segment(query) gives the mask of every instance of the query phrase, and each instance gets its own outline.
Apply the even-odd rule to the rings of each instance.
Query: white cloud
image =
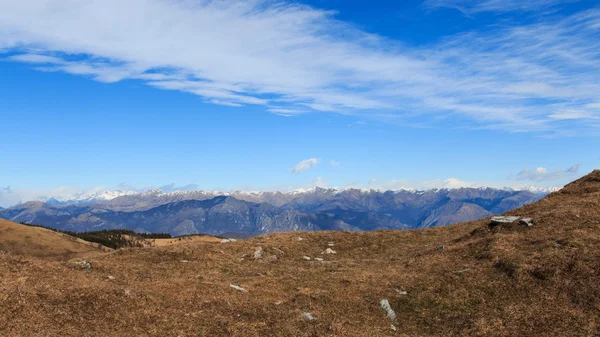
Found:
[[[320,162],[317,158],[309,158],[311,159],[307,159],[300,162],[293,168],[292,173],[298,175],[296,174],[300,174],[303,171],[307,170],[315,166]]]
[[[330,162],[330,166],[333,167],[338,167],[342,164],[341,163],[334,160],[331,160]]]
[[[522,0],[425,0],[425,5],[432,8],[442,7],[453,8],[468,14],[483,12],[503,12],[548,10],[549,8],[553,8],[566,2],[575,2],[578,0],[536,0],[532,1]]]
[[[371,178],[368,182],[368,185],[371,185],[377,182],[377,178],[375,177]]]
[[[565,17],[545,16],[528,25],[515,23],[449,37],[435,44],[424,46],[405,46],[400,42],[365,32],[335,18],[335,13],[281,1],[254,0],[250,1],[132,0],[126,2],[115,0],[23,0],[0,2],[0,50],[12,52],[9,60],[29,63],[41,71],[61,71],[109,83],[129,79],[140,80],[158,89],[183,91],[197,95],[211,103],[236,107],[250,104],[263,106],[272,113],[287,116],[313,111],[344,113],[389,120],[401,120],[403,124],[448,123],[448,118],[430,118],[431,115],[454,116],[468,127],[498,129],[514,132],[566,133],[574,129],[594,129],[600,90],[600,9],[581,11]],[[428,1],[430,7],[457,5],[473,12],[531,10],[558,4],[553,0],[527,1],[508,0],[464,1],[437,1]]]
[[[539,182],[546,181],[556,180],[577,174],[580,165],[574,165],[564,171],[559,169],[551,171],[543,167],[539,167],[534,170],[524,169],[517,175],[516,180],[530,180]]]

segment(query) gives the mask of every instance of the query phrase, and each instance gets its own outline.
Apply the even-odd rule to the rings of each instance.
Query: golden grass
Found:
[[[432,229],[407,231],[287,233],[272,234],[232,243],[187,242],[175,245],[122,250],[88,257],[93,267],[90,272],[69,268],[64,263],[0,254],[0,336],[596,336],[600,334],[600,172],[595,172],[536,203],[508,213],[534,218],[535,226],[530,228],[513,225],[489,229],[485,220]],[[378,303],[386,298],[397,315],[396,331]],[[257,247],[264,247],[263,259],[253,260],[252,256]],[[332,241],[337,254],[322,254]],[[324,258],[324,262],[304,261],[303,256]],[[309,322],[300,315],[308,311],[317,319]],[[230,283],[245,288],[247,293],[231,289]],[[395,290],[408,292],[404,296]]]
[[[145,239],[133,238],[128,235],[122,235],[126,240],[141,244],[144,247],[161,247],[189,243],[196,243],[200,242],[205,243],[220,243],[222,239],[220,238],[209,235],[194,235],[171,238],[149,239]]]
[[[0,219],[0,251],[5,251],[12,255],[18,255],[48,259],[60,260],[64,260],[91,253],[112,251],[112,249],[67,235],[38,227],[32,227],[14,223],[6,220]]]

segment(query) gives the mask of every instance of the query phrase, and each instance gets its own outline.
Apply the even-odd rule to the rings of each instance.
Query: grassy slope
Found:
[[[61,260],[72,258],[93,252],[109,251],[110,249],[105,247],[99,248],[98,244],[94,244],[73,237],[43,228],[26,226],[17,224],[0,218],[0,251],[7,251],[12,255],[20,255],[30,257],[35,257],[48,259]]]
[[[0,335],[123,336],[462,336],[592,336],[600,333],[600,172],[595,172],[536,203],[509,213],[535,218],[536,225],[530,229],[515,225],[489,230],[485,220],[426,230],[360,233],[327,232],[274,234],[226,244],[195,242],[163,247],[123,250],[90,258],[94,269],[89,273],[68,268],[64,264],[36,259],[20,259],[0,254],[0,331]],[[378,303],[385,297],[399,316],[395,332]],[[264,259],[254,261],[251,256],[257,247],[264,247]],[[303,255],[324,257],[325,263],[302,260]],[[311,322],[299,316],[302,311],[311,312],[317,319]],[[337,254],[320,255],[334,241]],[[230,283],[247,288],[247,294],[230,289]],[[394,289],[407,291],[407,295],[399,295]]]

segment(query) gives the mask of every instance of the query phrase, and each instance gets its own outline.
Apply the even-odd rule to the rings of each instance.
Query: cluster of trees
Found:
[[[142,241],[148,239],[156,239],[173,238],[169,233],[136,233],[135,231],[122,229],[81,232],[76,232],[61,230],[45,226],[21,222],[21,224],[34,227],[39,227],[51,230],[90,242],[101,244],[101,245],[115,249],[126,247],[143,247]]]

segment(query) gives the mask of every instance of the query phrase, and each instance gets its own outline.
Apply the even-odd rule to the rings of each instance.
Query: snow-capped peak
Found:
[[[64,195],[59,196],[41,197],[36,198],[35,200],[51,204],[61,205],[72,204],[88,204],[108,201],[121,196],[128,195],[133,195],[137,193],[135,191],[123,190],[102,190],[104,191],[90,192],[83,192],[75,193]]]

